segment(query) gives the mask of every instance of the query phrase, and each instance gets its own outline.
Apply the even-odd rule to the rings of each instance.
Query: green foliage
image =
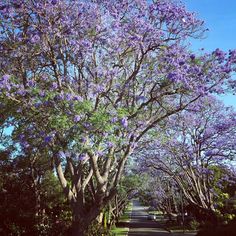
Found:
[[[86,100],[82,102],[77,102],[75,105],[75,111],[78,113],[84,112],[87,113],[92,111],[93,107],[93,105],[91,101],[87,100]]]
[[[49,119],[50,123],[52,128],[54,128],[58,130],[68,128],[70,127],[70,123],[68,117],[65,115],[59,115],[55,116],[51,116]]]
[[[103,225],[96,223],[98,222],[93,222],[90,226],[85,236],[114,236],[114,235],[110,230],[105,228],[104,226],[103,228]]]
[[[119,118],[121,118],[125,117],[129,115],[129,111],[128,108],[121,107],[117,109],[117,114]]]
[[[102,110],[100,110],[96,112],[93,112],[89,120],[92,125],[97,128],[102,130],[103,132],[111,130],[114,127],[111,124],[110,119],[109,121],[109,116],[106,111]]]
[[[142,178],[141,180],[140,176],[133,174],[128,175],[124,176],[121,180],[121,184],[119,186],[119,190],[122,192],[123,191],[127,192],[128,190],[133,189],[137,190],[140,185],[141,187]]]
[[[128,228],[120,227],[113,227],[112,230],[113,235],[112,233],[112,235],[116,236],[114,235],[121,236],[126,236],[128,232],[129,229]]]
[[[197,230],[199,228],[200,224],[197,220],[191,220],[189,223],[189,225],[190,229]]]
[[[37,159],[33,164],[31,157],[23,156],[16,156],[12,159],[10,158],[9,153],[0,152],[0,184],[1,188],[0,193],[0,229],[1,235],[64,235],[71,223],[71,212],[62,192],[60,185],[51,168],[49,160],[47,157]]]
[[[226,213],[225,215],[224,213],[224,218],[225,222],[229,222],[236,219],[236,215],[234,214]]]

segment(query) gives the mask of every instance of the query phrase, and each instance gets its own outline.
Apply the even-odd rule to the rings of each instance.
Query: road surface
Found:
[[[128,236],[179,236],[183,235],[188,236],[192,236],[195,234],[188,233],[182,234],[184,233],[171,233],[161,227],[157,219],[157,222],[152,221],[147,219],[147,208],[140,205],[139,201],[137,200],[133,200],[133,207],[131,215],[131,219],[129,225],[129,231]]]

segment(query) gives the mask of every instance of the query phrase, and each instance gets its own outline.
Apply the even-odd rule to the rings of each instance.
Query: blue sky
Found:
[[[224,0],[226,1],[218,0],[182,0],[186,5],[189,10],[196,12],[199,18],[205,21],[205,26],[210,30],[205,34],[206,38],[199,40],[195,40],[191,41],[193,50],[197,50],[203,47],[207,51],[211,51],[217,48],[224,49],[222,50],[236,49],[236,0]],[[232,105],[236,108],[236,95],[228,95],[226,96],[222,96],[223,101],[227,105]]]

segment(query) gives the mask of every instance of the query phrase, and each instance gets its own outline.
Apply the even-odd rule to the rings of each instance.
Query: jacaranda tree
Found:
[[[188,107],[188,109],[171,117],[165,127],[165,131],[160,134],[160,129],[157,133],[156,139],[148,144],[143,151],[139,152],[138,156],[141,158],[139,160],[145,168],[145,166],[157,171],[162,172],[174,181],[181,190],[184,196],[191,205],[201,211],[206,216],[208,220],[214,220],[216,213],[217,203],[222,197],[223,183],[228,180],[233,173],[231,169],[233,167],[231,161],[236,159],[236,143],[234,137],[236,134],[236,113],[232,108],[226,107],[221,103],[211,96],[200,99],[196,102]]]
[[[225,53],[218,49],[212,53],[193,55],[185,42],[188,37],[199,37],[204,32],[203,22],[197,19],[194,14],[187,11],[184,6],[173,1],[157,0],[150,1],[142,0],[90,0],[86,1],[78,0],[44,0],[40,1],[28,0],[3,0],[0,6],[0,101],[3,124],[14,127],[12,137],[21,152],[42,154],[41,150],[46,150],[54,162],[55,168],[65,194],[70,202],[73,215],[73,225],[74,235],[82,235],[86,228],[115,195],[126,160],[140,139],[150,130],[166,118],[182,110],[208,92],[221,92],[225,81],[234,69],[236,57],[235,51]],[[68,170],[69,174],[65,175],[63,170]]]

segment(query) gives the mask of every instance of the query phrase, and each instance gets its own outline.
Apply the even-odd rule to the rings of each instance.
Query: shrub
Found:
[[[193,220],[189,222],[189,225],[191,229],[196,230],[199,228],[200,224],[197,220]]]

